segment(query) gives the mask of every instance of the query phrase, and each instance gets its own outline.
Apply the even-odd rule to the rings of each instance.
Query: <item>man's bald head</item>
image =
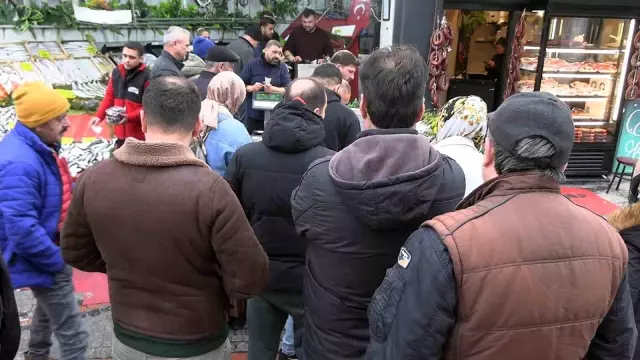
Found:
[[[343,79],[340,85],[337,90],[337,92],[341,98],[341,100],[342,104],[346,105],[350,102],[351,94],[351,87],[347,81]]]
[[[296,99],[300,100],[311,110],[324,118],[324,113],[327,103],[327,99],[324,85],[318,81],[312,78],[298,78],[291,82],[291,83],[285,92],[284,98],[286,102]]]

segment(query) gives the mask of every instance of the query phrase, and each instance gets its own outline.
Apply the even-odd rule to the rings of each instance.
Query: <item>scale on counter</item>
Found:
[[[265,123],[269,119],[271,110],[280,102],[284,99],[283,94],[272,93],[268,93],[261,91],[252,93],[253,101],[253,110],[260,110],[264,111],[264,119]]]
[[[279,102],[283,100],[283,95],[275,93],[268,93],[261,91],[253,93],[253,109],[258,110],[272,110]]]

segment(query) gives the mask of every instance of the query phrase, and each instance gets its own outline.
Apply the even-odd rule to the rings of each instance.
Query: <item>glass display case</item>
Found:
[[[625,59],[627,36],[631,19],[614,19],[567,17],[558,17],[550,16],[548,20],[548,28],[541,31],[537,38],[535,33],[531,34],[525,45],[520,66],[521,72],[521,80],[518,87],[518,91],[545,91],[556,95],[572,109],[576,128],[575,143],[598,143],[615,142],[612,134],[615,130],[614,122],[618,115],[624,78],[621,74]],[[541,65],[538,61],[540,54],[544,54],[544,60]],[[542,18],[539,14],[531,14],[540,22]],[[544,35],[547,41],[540,41]]]
[[[565,174],[572,177],[593,176],[603,176],[609,173],[612,169],[617,137],[616,132],[619,127],[617,121],[621,111],[626,77],[635,22],[633,19],[566,16],[560,16],[540,11],[525,14],[526,24],[520,61],[520,76],[517,88],[519,92],[544,91],[554,94],[571,108],[576,129],[573,148]]]

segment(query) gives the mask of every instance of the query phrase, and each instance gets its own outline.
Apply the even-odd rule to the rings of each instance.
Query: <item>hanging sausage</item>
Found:
[[[525,31],[526,17],[525,19],[526,10],[522,12],[521,17],[516,26],[515,35],[512,44],[508,71],[507,82],[504,89],[503,98],[505,100],[512,95],[517,92],[517,84],[520,79],[520,57],[523,49],[522,46],[522,40],[524,37]]]
[[[628,85],[627,89],[625,93],[625,98],[628,100],[640,100],[640,31],[636,33],[633,42],[632,47],[634,51],[630,61],[630,72],[628,78]]]
[[[446,73],[447,69],[447,56],[453,37],[453,33],[451,28],[444,15],[438,27],[433,33],[431,37],[430,55],[428,61],[430,79],[429,84],[429,90],[434,107],[438,108],[440,106],[439,99],[439,91],[445,91],[448,89],[450,80]]]

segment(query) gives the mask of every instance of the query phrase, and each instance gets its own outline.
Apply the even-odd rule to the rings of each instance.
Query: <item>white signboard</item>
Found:
[[[78,21],[106,25],[117,25],[130,24],[132,21],[132,14],[130,10],[114,10],[110,11],[104,10],[96,10],[80,6],[74,5],[74,16]]]

